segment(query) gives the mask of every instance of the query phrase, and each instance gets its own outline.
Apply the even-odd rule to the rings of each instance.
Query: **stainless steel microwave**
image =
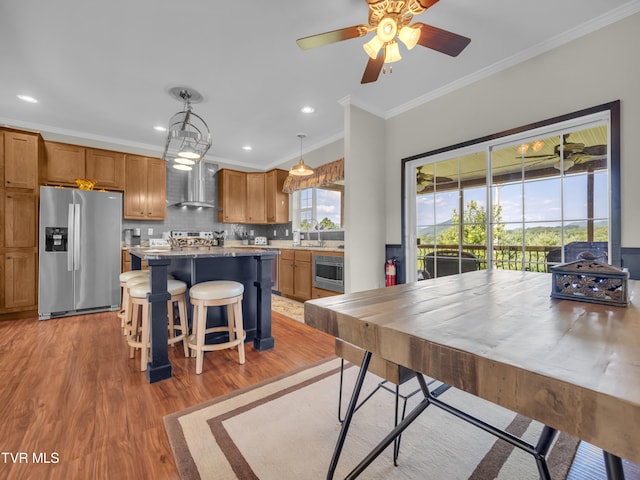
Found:
[[[340,293],[344,293],[344,276],[343,272],[344,266],[344,260],[342,256],[322,255],[315,255],[313,263],[313,286],[315,287]]]

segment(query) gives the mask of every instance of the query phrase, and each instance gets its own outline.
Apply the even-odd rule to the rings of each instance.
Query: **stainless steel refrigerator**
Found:
[[[99,311],[119,309],[120,300],[119,276],[121,267],[121,244],[122,194],[115,192],[102,192],[50,187],[41,187],[40,192],[38,313],[41,319]]]

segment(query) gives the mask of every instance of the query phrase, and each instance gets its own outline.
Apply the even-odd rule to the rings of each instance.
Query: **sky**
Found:
[[[531,181],[524,184],[524,212],[522,200],[523,196],[522,183],[504,184],[494,190],[494,201],[499,198],[499,203],[502,207],[502,222],[507,224],[506,228],[520,228],[524,217],[527,227],[542,226],[555,226],[564,219],[565,223],[587,219],[587,180],[586,173],[553,178]],[[416,196],[417,228],[449,222],[451,219],[451,214],[454,209],[459,210],[458,201],[458,191],[454,191]],[[607,219],[609,210],[608,201],[607,176],[606,170],[595,173],[594,188],[594,219]],[[471,199],[486,208],[486,188],[481,187],[464,190],[465,206]],[[561,202],[562,191],[566,202]],[[434,213],[434,201],[437,206]]]

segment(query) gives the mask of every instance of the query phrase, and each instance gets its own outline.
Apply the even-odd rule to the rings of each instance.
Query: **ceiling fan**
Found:
[[[434,176],[433,174],[424,172],[422,170],[423,166],[417,169],[416,175],[417,191],[418,194],[433,190],[434,185],[438,185],[450,182],[454,181],[451,178],[443,176]]]
[[[537,159],[549,160],[558,159],[554,166],[556,169],[560,170],[560,163],[561,153],[564,160],[564,170],[565,172],[574,166],[606,158],[607,152],[607,144],[587,146],[583,143],[573,142],[569,141],[569,134],[564,134],[562,143],[555,146],[553,155],[548,154],[530,155],[525,155],[524,158],[529,159]]]
[[[357,25],[298,39],[297,43],[301,49],[305,50],[363,36],[372,31],[376,32],[375,36],[362,47],[370,58],[365,69],[361,82],[362,84],[376,82],[385,63],[391,63],[401,59],[400,53],[396,39],[398,39],[410,50],[417,44],[454,57],[458,55],[470,42],[469,38],[426,24],[418,22],[410,24],[414,15],[421,14],[440,0],[366,0],[369,6],[368,24]]]

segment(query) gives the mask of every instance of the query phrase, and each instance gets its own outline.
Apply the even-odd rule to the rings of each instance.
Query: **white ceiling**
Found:
[[[301,151],[297,133],[306,132],[305,152],[343,137],[343,104],[347,101],[386,119],[442,94],[640,11],[640,0],[545,0],[527,1],[501,0],[443,0],[414,19],[472,38],[471,43],[456,59],[419,46],[409,52],[401,46],[402,60],[393,65],[393,74],[381,75],[376,84],[359,84],[368,59],[361,46],[374,34],[306,51],[298,49],[297,38],[368,22],[366,0],[261,0],[253,1],[187,0],[63,0],[44,2],[40,0],[0,1],[0,123],[42,131],[44,137],[67,135],[81,139],[77,143],[105,143],[123,151],[150,150],[162,155],[164,135],[151,129],[155,125],[166,125],[172,115],[182,109],[182,104],[168,95],[168,89],[179,84],[194,88],[205,97],[194,109],[211,127],[214,143],[207,157],[221,163],[265,169],[296,159]],[[18,93],[36,97],[40,103],[30,105],[15,98]],[[307,116],[299,111],[304,105],[314,106],[315,113]],[[254,148],[249,153],[240,148],[247,144]]]

